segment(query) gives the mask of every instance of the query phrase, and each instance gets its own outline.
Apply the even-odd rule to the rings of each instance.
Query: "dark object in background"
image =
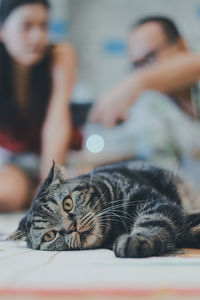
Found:
[[[92,106],[92,104],[91,102],[83,103],[78,103],[72,102],[70,105],[70,109],[71,113],[72,123],[75,128],[79,128],[83,126],[86,123],[89,112]]]
[[[73,126],[72,131],[72,139],[70,148],[73,150],[81,150],[83,145],[83,135],[81,129],[84,125],[86,123],[89,112],[92,106],[92,102],[80,103],[76,102],[72,103],[74,102],[70,103],[70,108],[72,123]]]

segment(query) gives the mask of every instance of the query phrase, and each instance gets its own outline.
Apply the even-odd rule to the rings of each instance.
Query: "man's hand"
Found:
[[[118,122],[122,122],[126,120],[127,114],[127,110],[131,104],[135,101],[140,91],[138,81],[133,79],[133,75],[129,77],[116,88],[99,99],[92,109],[89,116],[89,122],[98,122],[102,123],[105,127],[111,127],[115,126]]]
[[[107,127],[111,127],[115,126],[118,122],[123,122],[126,118],[126,111],[127,107],[125,107],[125,106],[118,94],[114,92],[107,94],[98,100],[97,102],[92,109],[89,116],[89,121],[98,123],[97,122],[101,123],[105,126]]]
[[[200,79],[200,55],[187,52],[175,56],[160,63],[138,71],[132,74],[109,93],[100,99],[91,111],[89,120],[93,122],[100,122],[106,126],[114,126],[117,122],[125,119],[126,117],[127,110],[132,103],[136,100],[141,92],[148,89],[158,91],[165,94],[178,92],[189,87],[194,83]]]

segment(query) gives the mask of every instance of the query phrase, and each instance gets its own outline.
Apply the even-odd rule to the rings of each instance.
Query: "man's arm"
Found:
[[[127,77],[123,82],[100,99],[96,104],[90,114],[90,121],[95,122],[100,122],[109,127],[114,126],[118,120],[124,120],[126,117],[126,112],[128,108],[138,97],[140,93],[146,90],[155,90],[164,93],[178,92],[180,90],[190,86],[200,78],[200,55],[188,52],[177,56],[163,62],[136,72]]]
[[[41,160],[41,180],[44,180],[48,173],[52,164],[53,159],[57,164],[63,164],[66,156],[66,153],[68,149],[71,137],[71,122],[70,118],[69,105],[70,95],[75,79],[75,73],[76,65],[75,52],[71,45],[66,44],[62,44],[55,47],[54,51],[53,60],[52,74],[53,84],[52,94],[46,117],[42,131],[42,135],[41,137],[42,141]]]

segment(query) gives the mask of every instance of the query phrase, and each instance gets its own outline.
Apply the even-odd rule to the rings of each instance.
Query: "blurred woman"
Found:
[[[34,178],[38,177],[39,181],[43,180],[48,172],[53,160],[60,165],[64,162],[71,137],[71,126],[69,108],[69,99],[75,76],[75,55],[73,47],[69,44],[50,45],[48,41],[48,19],[50,6],[48,0],[0,0],[0,7],[0,212],[9,211],[15,211],[26,207],[31,197],[34,186]]]

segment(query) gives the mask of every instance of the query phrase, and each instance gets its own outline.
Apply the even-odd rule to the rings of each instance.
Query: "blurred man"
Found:
[[[160,63],[168,59],[188,52],[185,42],[174,23],[170,19],[162,17],[151,17],[140,20],[132,29],[129,38],[129,50],[130,58],[132,65],[135,70],[140,70],[149,66]],[[173,99],[183,111],[194,117],[195,113],[192,103],[190,88],[187,85],[185,88],[181,88],[176,91],[170,93]]]
[[[200,179],[200,164],[197,163],[200,151],[200,125],[197,119],[199,116],[199,104],[200,96],[198,85],[193,85],[200,77],[200,55],[191,53],[187,48],[176,26],[170,19],[164,17],[157,16],[142,19],[135,25],[131,29],[129,40],[129,53],[131,63],[135,71],[118,86],[98,101],[91,113],[90,120],[94,122],[100,122],[107,126],[113,126],[120,120],[125,120],[128,116],[132,123],[132,129],[130,133],[130,137],[133,141],[133,153],[138,156],[165,166],[174,165],[177,161],[186,174],[190,177],[195,173],[195,178]],[[133,107],[129,110],[128,108],[134,103]]]

